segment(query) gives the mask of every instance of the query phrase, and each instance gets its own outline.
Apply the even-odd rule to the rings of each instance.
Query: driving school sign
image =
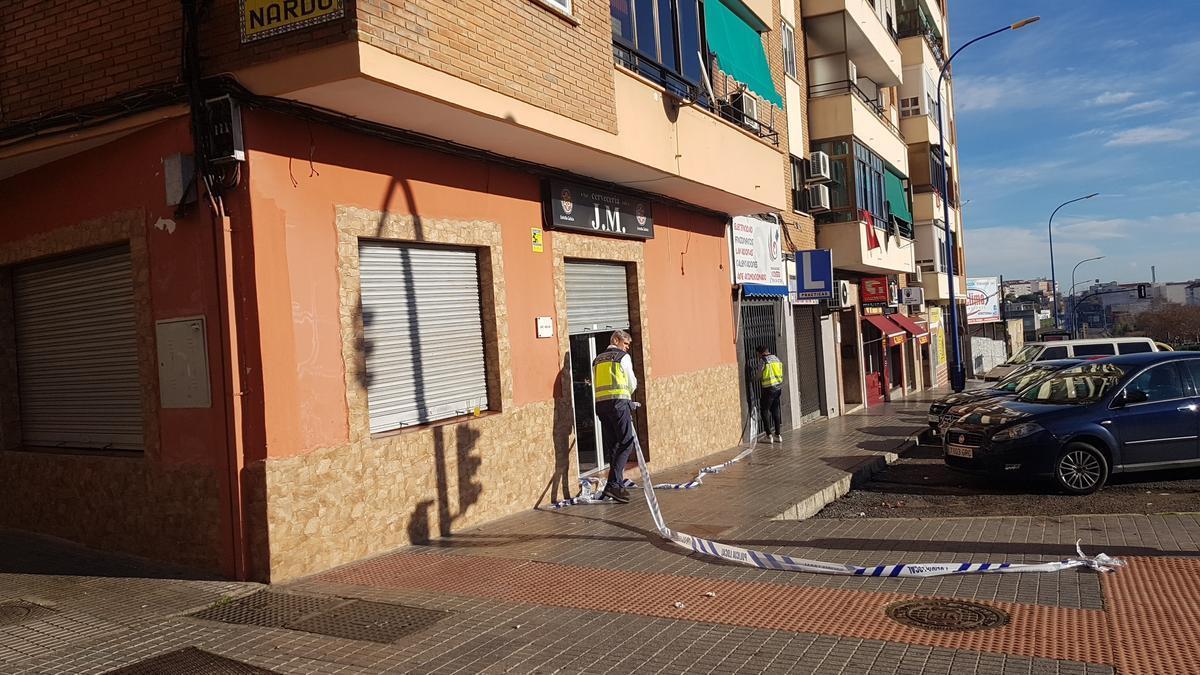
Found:
[[[550,227],[630,238],[647,239],[653,238],[653,221],[650,202],[647,200],[569,182],[549,181],[549,220]]]
[[[341,18],[344,14],[343,0],[240,0],[240,24],[241,42],[245,43]]]

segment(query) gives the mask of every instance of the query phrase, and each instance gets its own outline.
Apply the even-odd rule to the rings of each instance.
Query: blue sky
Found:
[[[1200,5],[1194,0],[1005,0],[950,0],[952,46],[1030,15],[1042,15],[1041,22],[976,43],[953,60],[962,190],[968,271],[971,276],[1049,277],[1047,219],[1058,203],[1097,191],[1102,196],[1067,206],[1054,219],[1055,258],[1060,286],[1066,292],[1074,264],[1100,254],[1107,258],[1080,266],[1076,280],[1149,281],[1151,264],[1157,266],[1158,281],[1180,281],[1200,277]]]

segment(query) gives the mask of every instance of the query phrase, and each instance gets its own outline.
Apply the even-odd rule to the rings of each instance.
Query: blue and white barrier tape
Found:
[[[1078,540],[1076,548],[1079,557],[1045,563],[929,563],[897,564],[867,567],[818,561],[740,548],[674,531],[667,527],[653,490],[650,476],[639,445],[636,449],[643,481],[644,494],[656,528],[662,537],[681,547],[703,555],[763,569],[854,576],[899,577],[923,577],[983,573],[1053,572],[1079,567],[1085,567],[1101,572],[1111,572],[1125,565],[1124,561],[1112,558],[1102,553],[1095,556],[1084,555]]]

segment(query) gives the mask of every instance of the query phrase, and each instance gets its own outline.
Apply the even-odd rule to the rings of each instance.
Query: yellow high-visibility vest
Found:
[[[761,384],[762,388],[770,388],[782,386],[784,379],[783,363],[775,355],[769,355],[764,358],[763,368],[761,374]]]
[[[594,396],[596,402],[621,399],[626,400],[632,400],[632,393],[629,381],[620,363],[627,353],[619,349],[611,348],[596,357],[592,364]]]

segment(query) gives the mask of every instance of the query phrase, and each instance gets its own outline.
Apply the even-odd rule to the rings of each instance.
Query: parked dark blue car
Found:
[[[944,442],[944,460],[949,467],[994,474],[1051,477],[1064,492],[1087,495],[1101,488],[1113,473],[1200,466],[1200,352],[1156,352],[1099,359],[1062,370],[1013,399],[975,408],[948,428]]]

